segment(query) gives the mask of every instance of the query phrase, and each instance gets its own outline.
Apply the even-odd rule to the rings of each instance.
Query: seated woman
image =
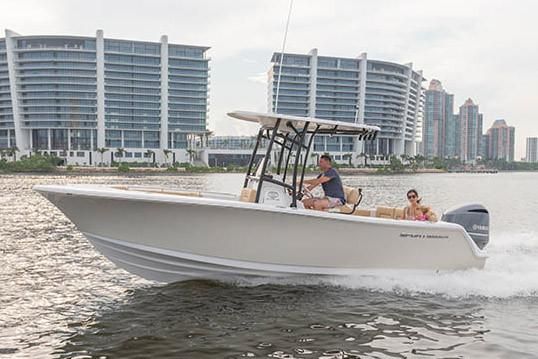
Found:
[[[437,221],[437,217],[435,213],[431,209],[431,207],[420,205],[421,199],[420,200],[417,190],[412,189],[407,192],[407,198],[410,204],[404,208],[404,219],[409,220],[414,220],[435,222]]]
[[[436,222],[437,218],[436,214],[432,211],[431,207],[425,206],[420,206],[419,209],[421,211],[421,215],[417,216],[415,220],[421,221],[425,221]]]

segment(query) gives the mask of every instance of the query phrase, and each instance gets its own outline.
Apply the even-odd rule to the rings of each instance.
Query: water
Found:
[[[343,177],[344,183],[365,188],[365,203],[403,205],[407,188],[416,187],[426,202],[439,211],[466,201],[482,202],[491,210],[492,233],[486,269],[437,274],[433,273],[405,274],[388,271],[375,276],[359,276],[319,279],[310,277],[281,280],[258,279],[229,284],[201,281],[164,285],[145,281],[117,268],[96,252],[63,215],[45,200],[31,191],[32,185],[50,183],[119,183],[169,185],[185,189],[237,192],[243,176],[231,174],[188,176],[0,176],[0,358],[163,358],[235,358],[250,357],[297,358],[538,358],[538,202],[538,173],[502,173],[495,175],[469,175],[463,174]]]

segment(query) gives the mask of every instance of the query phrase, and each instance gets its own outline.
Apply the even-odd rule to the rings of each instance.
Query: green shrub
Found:
[[[0,170],[7,172],[51,172],[55,170],[59,160],[57,157],[45,156],[38,154],[36,154],[30,157],[24,156],[20,160],[13,162],[8,162],[4,160],[0,161]]]
[[[119,164],[118,168],[118,172],[126,173],[130,171],[130,167],[125,163],[120,163],[122,164]]]
[[[386,167],[377,167],[375,173],[378,174],[387,174],[391,173],[390,169]]]
[[[165,170],[168,172],[178,172],[178,171],[177,167],[171,166],[170,166]]]
[[[402,162],[399,158],[395,156],[391,156],[390,159],[389,169],[393,172],[403,172],[405,168],[405,167]]]
[[[67,171],[73,171],[73,166],[71,165],[67,165],[66,168]]]

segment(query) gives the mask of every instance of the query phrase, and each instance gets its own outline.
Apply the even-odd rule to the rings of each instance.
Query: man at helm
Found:
[[[332,161],[330,156],[326,155],[322,155],[319,160],[319,167],[322,172],[316,178],[303,181],[306,186],[304,191],[308,194],[316,187],[321,184],[325,195],[324,197],[317,197],[305,198],[303,201],[305,208],[323,211],[327,210],[327,209],[341,206],[345,204],[345,196],[342,183],[339,174],[332,166]]]

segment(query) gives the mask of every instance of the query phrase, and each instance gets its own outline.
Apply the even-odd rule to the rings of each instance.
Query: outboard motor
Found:
[[[479,248],[482,249],[489,243],[489,212],[485,207],[479,204],[469,204],[463,206],[450,209],[444,213],[441,220],[447,222],[459,224],[464,228]]]

